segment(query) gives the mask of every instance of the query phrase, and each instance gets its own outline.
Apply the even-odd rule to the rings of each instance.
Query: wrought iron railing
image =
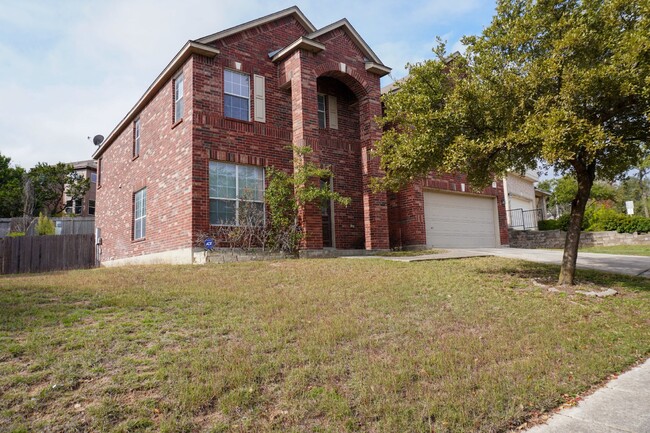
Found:
[[[542,209],[525,210],[520,208],[521,209],[514,209],[508,210],[508,217],[509,227],[512,228],[526,230],[534,230],[538,228],[538,222],[544,219]]]

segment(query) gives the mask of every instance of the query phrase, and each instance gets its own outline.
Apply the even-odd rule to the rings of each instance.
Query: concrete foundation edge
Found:
[[[99,266],[106,267],[111,267],[137,265],[166,264],[182,264],[205,263],[205,259],[202,250],[193,248],[183,248],[181,249],[173,250],[162,252],[111,260],[102,260]]]

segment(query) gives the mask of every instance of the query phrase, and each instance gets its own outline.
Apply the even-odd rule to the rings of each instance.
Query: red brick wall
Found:
[[[288,171],[293,170],[291,143],[306,144],[314,149],[311,160],[323,166],[331,166],[335,176],[334,185],[336,191],[353,199],[349,207],[336,205],[334,209],[336,248],[364,248],[363,188],[361,168],[359,102],[357,95],[363,96],[370,91],[379,96],[379,77],[366,72],[362,54],[344,32],[337,30],[321,37],[318,41],[326,45],[326,50],[317,54],[296,51],[279,65],[270,61],[268,53],[291,43],[306,32],[291,18],[285,18],[271,25],[245,32],[214,43],[221,52],[212,62],[195,56],[194,134],[193,145],[195,157],[193,167],[194,213],[193,232],[209,231],[208,162],[212,160],[229,160],[234,162],[276,167]],[[223,117],[223,68],[235,68],[235,61],[240,63],[242,72],[250,74],[256,74],[266,76],[266,123],[231,120]],[[316,92],[337,96],[339,129],[318,129]],[[304,246],[308,248],[322,248],[320,206],[309,206],[303,213],[307,241]],[[284,86],[286,79],[278,77],[288,71],[294,72],[292,86]],[[348,74],[340,73],[340,61],[348,65]]]
[[[411,246],[426,246],[426,229],[424,219],[424,188],[445,191],[452,191],[462,194],[474,194],[477,192],[468,190],[466,176],[462,174],[439,174],[432,172],[422,181],[413,183],[399,192],[389,194],[390,243],[392,248]],[[501,245],[507,245],[509,241],[504,198],[503,182],[500,178],[496,183],[496,188],[491,186],[478,193],[496,197],[500,240]],[[462,192],[462,184],[466,185],[466,191]]]
[[[181,123],[173,126],[173,95],[172,82],[167,83],[140,113],[141,129],[141,147],[139,157],[133,159],[133,128],[128,126],[103,154],[101,160],[101,181],[96,192],[97,197],[96,226],[102,229],[103,247],[102,260],[110,260],[177,249],[191,246],[191,174],[192,162],[191,139],[192,99],[192,62],[188,61],[183,67],[185,112]],[[146,239],[138,241],[133,241],[133,194],[143,187],[147,188],[147,206]]]
[[[97,226],[102,228],[104,241],[102,260],[108,260],[189,247],[198,233],[211,231],[209,220],[209,160],[217,160],[268,167],[272,166],[290,172],[293,168],[292,143],[310,145],[314,150],[313,161],[324,166],[331,166],[335,176],[334,185],[337,191],[352,198],[352,204],[347,208],[337,205],[334,210],[337,248],[388,248],[387,202],[384,194],[370,194],[367,185],[371,176],[378,173],[376,160],[362,160],[362,155],[381,134],[372,118],[379,113],[379,77],[365,71],[364,55],[342,30],[336,30],[318,38],[327,48],[322,53],[296,52],[278,64],[272,63],[267,54],[284,47],[306,33],[305,29],[290,16],[212,43],[221,52],[213,59],[194,54],[184,65],[185,112],[181,123],[172,127],[173,91],[171,80],[141,112],[141,149],[139,158],[132,159],[133,129],[127,127],[102,156],[101,186],[97,192]],[[223,68],[237,69],[238,62],[240,71],[250,75],[251,93],[251,122],[228,119],[223,116]],[[339,130],[318,130],[316,90],[338,97]],[[147,231],[145,240],[133,242],[133,194],[146,185],[147,189]],[[316,205],[306,209],[305,224],[310,249],[322,247],[320,208]],[[253,73],[266,78],[266,123],[254,122]],[[287,87],[287,72],[300,72]],[[341,72],[340,62],[347,64],[346,73]],[[297,111],[296,98],[300,98],[301,111]]]

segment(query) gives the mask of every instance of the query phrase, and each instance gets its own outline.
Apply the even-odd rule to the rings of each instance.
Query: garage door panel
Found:
[[[511,199],[510,197],[510,209],[518,209],[529,210],[534,209],[533,205],[531,200],[526,200],[512,197]]]
[[[428,246],[449,247],[494,247],[497,243],[497,230],[495,216],[496,199],[468,195],[439,193],[427,191],[424,193],[425,209],[425,220]]]

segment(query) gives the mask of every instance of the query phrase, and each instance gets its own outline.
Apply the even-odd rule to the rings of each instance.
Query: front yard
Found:
[[[581,248],[580,251],[594,253],[603,253],[612,254],[631,255],[646,256],[650,256],[650,245],[619,245],[615,246],[603,246],[597,247]]]
[[[479,258],[433,262],[402,263],[373,259],[294,260],[202,266],[157,266],[65,272],[52,274],[0,277],[0,431],[213,432],[239,431],[315,432],[503,432],[529,418],[565,402],[650,355],[650,280],[580,271],[577,278],[592,291],[594,285],[617,288],[619,295],[603,299],[550,291],[544,283],[554,281],[558,268],[497,258]]]

